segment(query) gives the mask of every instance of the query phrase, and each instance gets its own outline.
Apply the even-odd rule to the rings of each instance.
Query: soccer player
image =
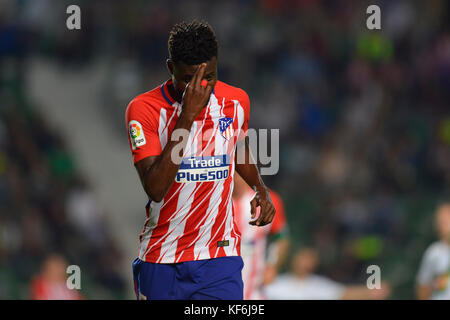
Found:
[[[262,291],[262,286],[273,281],[285,260],[289,246],[288,234],[283,202],[279,195],[274,191],[270,189],[270,195],[276,210],[276,214],[271,224],[259,228],[248,224],[248,220],[251,219],[250,201],[254,193],[239,175],[235,174],[234,181],[233,202],[237,224],[242,235],[241,240],[241,253],[244,263],[243,271],[244,295],[244,300],[257,300],[266,299]],[[269,256],[265,255],[268,250]],[[268,248],[269,239],[271,243]]]
[[[218,56],[218,45],[215,34],[209,23],[194,22],[176,24],[171,31],[168,42],[169,57],[166,62],[171,77],[161,85],[134,98],[129,104],[126,111],[126,122],[134,163],[144,189],[148,196],[145,225],[140,235],[139,255],[132,264],[136,296],[143,299],[243,299],[242,271],[243,263],[240,253],[240,233],[234,220],[232,205],[233,178],[235,169],[256,192],[251,202],[252,225],[263,226],[271,222],[276,212],[269,194],[251,157],[246,135],[250,110],[249,98],[245,91],[218,80],[217,66]],[[236,154],[244,154],[245,161],[236,161]],[[255,214],[259,206],[260,215]]]
[[[437,230],[440,240],[433,243],[429,246],[425,252],[421,262],[417,277],[417,297],[421,299],[446,300],[450,299],[450,203],[446,203],[439,206],[436,211],[435,220]]]

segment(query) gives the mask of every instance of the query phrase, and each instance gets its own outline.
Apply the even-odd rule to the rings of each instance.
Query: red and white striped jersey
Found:
[[[266,261],[266,253],[268,236],[282,233],[286,227],[286,221],[283,202],[278,194],[270,189],[270,195],[276,211],[274,218],[271,224],[261,227],[254,226],[249,224],[251,217],[251,208],[250,203],[255,193],[248,187],[248,191],[239,198],[233,198],[233,204],[235,208],[235,214],[238,227],[242,235],[241,242],[242,244],[241,253],[244,263],[242,274],[244,285],[244,300],[261,300],[265,298],[261,291]]]
[[[156,202],[149,198],[146,208],[146,218],[143,230],[140,235],[139,258],[144,261],[156,263],[174,263],[219,257],[240,255],[240,234],[234,219],[232,201],[235,149],[236,142],[244,138],[248,128],[250,105],[248,96],[243,90],[218,81],[212,93],[208,104],[201,112],[192,125],[183,158],[174,182],[162,201]],[[159,155],[169,139],[182,109],[181,104],[173,100],[166,87],[172,83],[170,79],[159,87],[138,96],[131,101],[126,110],[126,121],[130,146],[135,163],[147,157]]]

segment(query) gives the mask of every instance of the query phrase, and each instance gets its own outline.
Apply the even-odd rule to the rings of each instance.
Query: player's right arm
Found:
[[[172,156],[173,152],[177,150],[183,153],[186,147],[187,139],[182,139],[178,141],[172,141],[169,136],[168,142],[159,155],[146,157],[134,163],[144,189],[147,194],[153,201],[158,202],[162,201],[172,184],[178,171],[180,163],[175,162]],[[189,132],[195,119],[209,100],[213,87],[208,84],[206,87],[200,85],[204,75],[206,64],[204,63],[199,67],[184,91],[183,98],[182,110],[173,130],[172,134],[178,129],[183,129]],[[174,150],[175,146],[178,149]]]

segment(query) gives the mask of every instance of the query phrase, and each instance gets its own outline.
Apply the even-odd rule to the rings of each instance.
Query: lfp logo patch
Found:
[[[224,118],[219,119],[219,128],[222,136],[227,140],[228,140],[234,135],[233,120],[234,119],[226,117]]]
[[[141,128],[138,124],[134,123],[130,126],[130,132],[131,138],[135,139],[136,138],[140,135]]]
[[[132,149],[134,150],[138,147],[142,146],[146,144],[146,142],[142,126],[138,121],[133,120],[129,122],[129,132]]]

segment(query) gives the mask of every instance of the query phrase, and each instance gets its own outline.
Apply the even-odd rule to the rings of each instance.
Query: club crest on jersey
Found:
[[[142,146],[146,144],[146,142],[142,126],[138,121],[134,120],[133,120],[129,122],[129,132],[132,149],[134,150],[138,147]]]
[[[233,120],[234,119],[226,117],[224,118],[219,119],[219,127],[222,137],[228,140],[234,135]]]

